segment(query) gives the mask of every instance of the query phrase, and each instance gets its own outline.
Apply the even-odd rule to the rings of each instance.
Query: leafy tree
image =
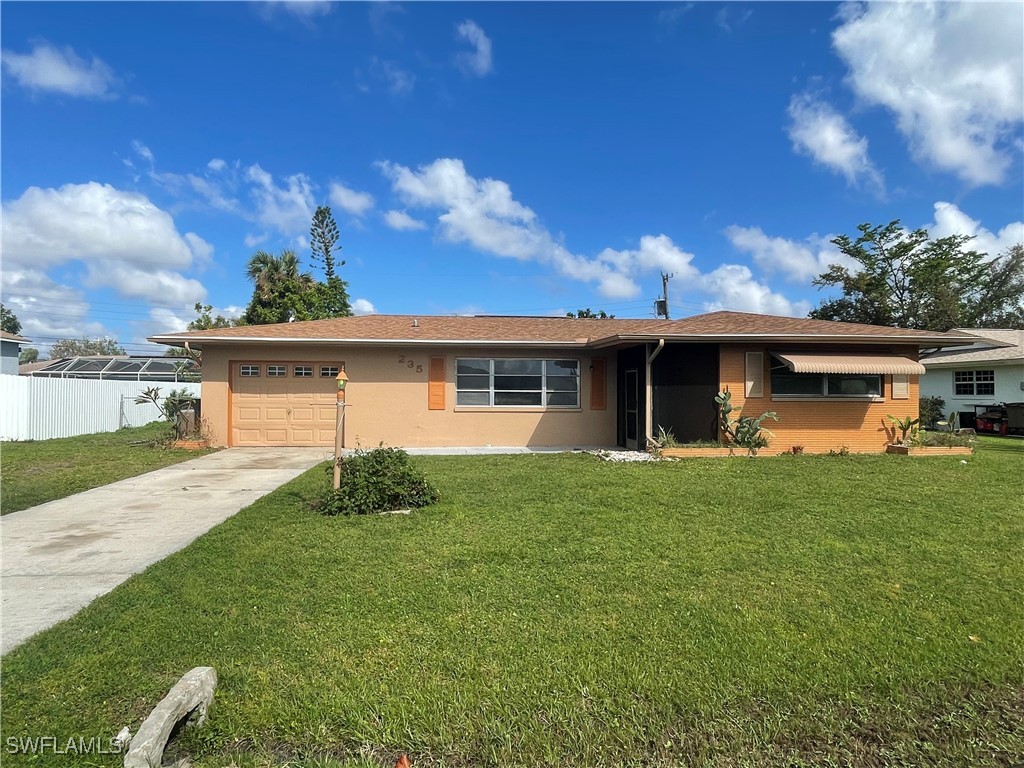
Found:
[[[318,206],[310,230],[312,259],[323,267],[324,281],[317,281],[311,274],[302,271],[300,262],[294,251],[284,250],[279,257],[265,251],[258,251],[249,259],[246,272],[254,287],[253,295],[242,319],[244,323],[255,325],[327,318],[352,315],[346,282],[339,277],[335,269],[345,263],[336,259],[338,229],[328,206]]]
[[[344,266],[345,261],[336,261],[334,254],[335,249],[340,251],[341,247],[336,245],[339,238],[338,229],[330,208],[326,206],[318,206],[314,214],[310,230],[311,256],[313,262],[322,265],[325,281],[316,285],[311,319],[317,319],[342,316],[350,316],[352,312],[347,291],[347,283],[336,274],[336,267]]]
[[[19,364],[33,363],[37,361],[39,357],[39,351],[35,348],[28,347],[21,350],[19,354]]]
[[[260,249],[251,257],[247,265],[247,275],[254,285],[253,296],[243,316],[245,324],[257,325],[310,319],[312,292],[315,281],[309,273],[303,272],[297,255],[292,250],[284,250],[279,257]]]
[[[227,328],[244,325],[244,323],[241,318],[233,319],[228,319],[219,314],[215,317],[211,315],[213,309],[211,305],[204,305],[200,302],[197,302],[194,307],[198,317],[188,323],[187,330],[194,331]]]
[[[0,327],[4,331],[16,335],[20,334],[22,329],[21,323],[13,312],[3,304],[0,304]]]
[[[568,312],[565,316],[569,318],[586,319],[614,319],[615,315],[606,313],[603,309],[597,312],[593,312],[589,307],[585,309],[580,309],[575,312]]]
[[[817,287],[840,287],[842,297],[825,301],[809,314],[811,318],[941,331],[956,327],[1024,327],[1024,255],[1019,244],[994,260],[968,247],[972,238],[960,234],[932,240],[925,229],[907,231],[895,220],[884,226],[859,225],[860,234],[855,240],[843,234],[832,240],[853,265],[833,264],[813,282]]]
[[[198,331],[233,327],[245,324],[243,318],[229,319],[219,314],[214,317],[212,313],[213,309],[211,305],[205,305],[197,301],[193,308],[197,314],[196,318],[188,323],[187,331]],[[164,354],[168,357],[186,357],[194,359],[198,362],[201,357],[198,352],[176,347],[168,347]]]
[[[90,339],[84,336],[80,339],[62,339],[56,342],[51,346],[50,355],[52,359],[58,359],[89,356],[110,356],[125,355],[126,351],[116,340],[107,338]]]
[[[310,238],[313,263],[321,264],[326,279],[335,275],[335,260],[333,252],[339,237],[338,229],[330,208],[326,206],[318,206],[314,214],[310,230]],[[344,260],[337,265],[344,266]],[[342,250],[339,245],[338,250]]]

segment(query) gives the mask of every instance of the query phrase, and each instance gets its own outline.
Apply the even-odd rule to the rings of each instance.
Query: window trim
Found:
[[[565,412],[582,411],[582,359],[569,357],[456,357],[455,364],[455,385],[456,391],[455,410],[463,412],[493,412],[498,411],[532,412],[556,411]],[[539,361],[541,365],[541,386],[539,390],[497,390],[501,392],[539,392],[541,396],[541,404],[495,404],[495,361]],[[488,362],[488,389],[459,389],[459,363],[469,360]],[[575,363],[576,369],[576,390],[552,390],[547,387],[548,372],[546,363],[564,361]],[[574,392],[576,396],[574,405],[549,405],[544,402],[550,394],[557,392]],[[459,394],[472,392],[488,394],[488,404],[459,404]],[[482,376],[484,374],[461,374]],[[560,374],[550,374],[554,377]]]
[[[960,369],[952,371],[953,397],[959,398],[968,397],[994,397],[996,388],[995,369]],[[969,386],[971,391],[962,393],[957,391],[958,386]],[[979,391],[979,385],[984,385],[992,391]],[[971,377],[958,381],[957,377],[961,375]],[[984,380],[979,380],[979,375],[984,375]]]
[[[261,377],[262,375],[262,366],[259,364],[248,363],[248,364],[239,364],[239,373],[240,377],[250,378]]]
[[[287,365],[281,364],[267,364],[267,378],[283,378],[287,377]]]
[[[293,377],[298,378],[314,378],[314,374],[315,366],[312,364],[293,364]],[[300,374],[300,368],[302,371]]]

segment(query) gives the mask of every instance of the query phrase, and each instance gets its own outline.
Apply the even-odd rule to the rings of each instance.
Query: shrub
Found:
[[[921,425],[927,427],[934,427],[938,422],[944,418],[945,403],[943,398],[939,397],[921,397],[919,403],[919,413]]]
[[[955,434],[951,432],[941,431],[921,431],[917,435],[913,445],[926,446],[938,446],[949,447],[972,446],[976,443],[976,439],[970,434]]]
[[[340,489],[328,488],[326,493],[314,502],[314,510],[327,516],[375,514],[400,509],[419,508],[436,502],[439,497],[437,490],[429,484],[422,472],[412,465],[408,454],[404,450],[382,446],[369,451],[359,450],[341,461]],[[328,474],[333,476],[333,462],[326,466]]]

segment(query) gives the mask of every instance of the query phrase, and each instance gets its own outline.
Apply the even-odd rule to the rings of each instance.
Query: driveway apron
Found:
[[[240,448],[228,449],[1,517],[2,561],[0,579],[0,653],[5,653],[36,633],[70,617],[93,600],[149,566],[184,547],[205,532],[318,463],[330,459],[330,451],[320,448]]]

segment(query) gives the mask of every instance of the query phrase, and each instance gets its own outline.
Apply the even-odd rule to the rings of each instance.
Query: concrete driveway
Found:
[[[229,449],[0,517],[2,548],[0,619],[0,653],[5,653],[38,632],[74,615],[91,601],[152,564],[186,546],[203,533],[330,456],[331,451],[320,448],[239,448]]]

